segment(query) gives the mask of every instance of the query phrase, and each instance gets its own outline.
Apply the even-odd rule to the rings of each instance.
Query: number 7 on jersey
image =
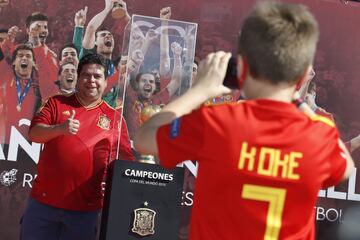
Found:
[[[253,185],[249,184],[244,184],[242,192],[242,198],[250,200],[263,201],[268,202],[269,204],[267,215],[266,224],[266,228],[264,238],[264,240],[278,240],[282,222],[282,215],[285,202],[286,195],[286,191],[285,189],[269,187]]]

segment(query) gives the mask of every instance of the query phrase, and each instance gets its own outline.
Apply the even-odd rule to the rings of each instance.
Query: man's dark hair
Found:
[[[138,89],[138,85],[141,77],[146,74],[150,74],[150,75],[154,76],[155,84],[155,89],[154,94],[158,93],[159,91],[160,93],[160,76],[158,75],[159,74],[153,71],[149,71],[151,72],[141,72],[136,75],[135,82],[135,86],[132,88],[137,89]]]
[[[61,74],[63,69],[65,65],[70,64],[74,66],[76,68],[75,64],[74,64],[71,62],[67,62],[62,64],[61,64],[58,71],[58,76]]]
[[[19,46],[18,44],[12,54],[11,64],[12,62],[13,64],[17,56],[18,51],[21,50],[28,50],[32,52],[33,60],[35,62],[36,62],[34,53],[32,47],[31,47],[27,44],[19,44]]]
[[[108,75],[107,65],[104,57],[100,55],[95,53],[91,53],[86,55],[81,58],[78,66],[77,71],[79,77],[83,67],[88,64],[96,64],[101,65],[104,69],[104,74],[106,79]]]
[[[255,79],[260,80],[268,81],[273,84],[279,84],[284,83],[292,85],[296,83],[299,79],[306,71],[313,61],[319,34],[317,23],[312,14],[303,5],[295,4],[282,3],[270,1],[263,1],[258,3],[250,15],[245,19],[238,42],[238,48],[239,52],[248,64],[249,68],[249,72]]]
[[[32,22],[39,21],[48,21],[48,17],[45,15],[39,12],[35,12],[33,13],[26,18],[26,27],[29,28]]]
[[[109,29],[105,27],[100,27],[102,28],[98,28],[95,33],[95,38],[97,38],[97,33],[103,31],[107,31],[111,33],[112,34],[110,30],[111,29]]]
[[[8,29],[1,28],[0,31],[0,33],[8,33]]]
[[[79,57],[79,51],[75,45],[76,44],[70,43],[66,43],[66,44],[62,46],[59,52],[58,56],[58,60],[60,61],[62,56],[62,51],[66,48],[71,48],[75,49],[78,57]]]

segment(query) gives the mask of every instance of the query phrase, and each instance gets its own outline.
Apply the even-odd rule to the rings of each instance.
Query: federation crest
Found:
[[[64,111],[61,113],[65,116],[70,116],[70,114],[71,116],[70,111],[66,110],[67,111]]]
[[[103,129],[108,130],[110,129],[110,119],[105,116],[100,116],[98,121],[97,126],[98,126]]]
[[[155,234],[154,226],[155,224],[155,217],[156,213],[154,210],[147,208],[138,208],[134,210],[134,217],[133,226],[131,230],[132,232],[142,236],[152,235]],[[148,204],[146,201],[144,204],[146,207]]]
[[[18,171],[17,169],[12,169],[9,171],[3,171],[0,175],[0,180],[1,184],[8,187],[12,184],[18,179],[16,179],[16,175]]]

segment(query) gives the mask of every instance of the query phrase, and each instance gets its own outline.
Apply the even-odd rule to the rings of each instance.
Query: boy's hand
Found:
[[[210,53],[199,65],[197,76],[197,80],[196,80],[193,88],[197,88],[207,95],[208,98],[210,98],[224,94],[228,94],[231,93],[231,90],[223,85],[223,81],[226,73],[228,62],[231,56],[231,53],[226,53],[221,51],[214,53]]]

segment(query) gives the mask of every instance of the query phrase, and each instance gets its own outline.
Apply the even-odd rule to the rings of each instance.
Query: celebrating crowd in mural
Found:
[[[230,110],[215,111],[198,109],[216,109],[237,104],[248,108],[241,110],[260,120],[257,104],[247,103],[251,96],[272,98],[281,84],[275,80],[258,86],[256,79],[261,79],[272,70],[259,65],[259,72],[254,74],[254,66],[266,58],[267,51],[261,51],[252,44],[271,44],[253,39],[244,44],[240,30],[246,20],[269,14],[266,18],[270,23],[273,19],[266,4],[254,6],[254,1],[216,0],[154,1],[118,0],[84,1],[28,0],[0,0],[0,238],[9,239],[72,239],[95,239],[99,234],[99,217],[102,207],[108,165],[116,159],[146,163],[161,163],[167,167],[181,166],[185,168],[181,217],[178,239],[226,239],[255,226],[250,222],[221,235],[226,224],[244,222],[243,215],[228,222],[212,222],[211,214],[229,217],[232,208],[231,201],[214,195],[222,182],[211,172],[215,166],[222,179],[232,178],[223,174],[227,165],[219,162],[210,164],[203,159],[224,159],[218,154],[230,145],[223,139],[234,140],[231,129],[244,135],[251,129],[275,136],[272,130],[242,117],[245,126],[230,126],[226,135],[218,135],[216,130],[222,131],[229,122],[211,117],[227,114],[229,120],[233,116]],[[293,64],[295,70],[303,69],[299,83],[291,82],[287,87],[296,89],[299,96],[293,104],[306,113],[316,114],[315,120],[331,126],[324,134],[317,125],[304,135],[319,134],[296,146],[301,149],[304,144],[317,164],[326,158],[327,173],[321,172],[328,179],[313,189],[306,219],[313,219],[311,223],[303,223],[309,232],[303,234],[313,239],[348,240],[342,220],[348,216],[347,209],[357,211],[356,205],[360,200],[356,169],[360,153],[360,116],[354,107],[359,101],[357,97],[360,86],[356,81],[360,76],[356,66],[357,55],[350,57],[356,42],[356,35],[347,38],[348,44],[344,44],[346,20],[341,20],[334,26],[344,34],[337,34],[325,24],[329,16],[339,10],[341,15],[360,20],[359,8],[345,9],[345,5],[322,0],[299,2],[308,6],[308,10],[295,10],[274,3],[272,12],[281,11],[279,18],[291,21],[295,11],[303,17],[310,11],[317,20],[305,19],[304,28],[308,27],[310,46],[316,46],[318,31],[310,32],[310,28],[319,24],[319,42],[316,52],[309,54],[308,69]],[[252,85],[234,89],[206,93],[212,87],[204,84],[215,76],[224,78],[230,55],[247,54],[247,58],[231,58],[237,64],[236,75],[240,87],[248,74],[257,75]],[[242,144],[243,163],[237,167],[252,174],[251,160],[257,151],[271,151],[258,148]],[[330,148],[347,160],[340,164],[340,158],[325,157],[326,142],[315,141],[316,137],[326,138],[330,136],[334,143]],[[281,172],[293,181],[298,174],[292,172],[297,166],[289,151],[288,169]],[[206,195],[194,195],[199,166],[196,160],[212,173],[201,172],[199,192]],[[266,232],[268,239],[281,239],[286,236],[275,226],[273,232]],[[255,190],[251,185],[248,192],[239,197],[252,199],[264,188]],[[161,119],[163,110],[176,113],[176,117]],[[208,121],[214,130],[214,134],[202,133]],[[262,101],[268,106],[266,110],[286,107]],[[294,144],[294,138],[284,134],[288,144]],[[262,95],[262,90],[269,87],[274,93]],[[295,133],[290,123],[276,131],[285,131],[285,126]],[[211,225],[220,227],[211,233],[206,231]],[[310,226],[317,221],[318,229],[316,234]],[[222,205],[218,209],[221,213],[209,209],[217,204]],[[207,176],[212,189],[203,182]],[[241,47],[248,49],[254,52],[240,52]],[[360,32],[350,25],[349,32]],[[189,227],[191,218],[197,229]],[[308,145],[313,139],[318,147]],[[186,112],[181,106],[192,106]],[[270,139],[266,144],[270,146],[275,142]],[[255,221],[250,213],[246,218]],[[275,118],[281,118],[285,113],[280,113]],[[336,148],[335,140],[342,143]],[[287,169],[279,163],[279,169]],[[300,3],[291,0],[282,2]]]

